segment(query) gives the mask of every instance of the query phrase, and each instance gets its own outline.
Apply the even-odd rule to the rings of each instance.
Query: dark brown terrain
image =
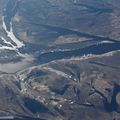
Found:
[[[120,120],[120,1],[118,0],[0,0],[0,118],[5,116],[7,120],[11,117],[16,120],[90,120]]]

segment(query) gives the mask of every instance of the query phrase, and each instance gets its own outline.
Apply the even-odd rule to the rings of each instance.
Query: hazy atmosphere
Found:
[[[0,119],[9,120],[120,120],[120,1],[118,0],[0,0]]]

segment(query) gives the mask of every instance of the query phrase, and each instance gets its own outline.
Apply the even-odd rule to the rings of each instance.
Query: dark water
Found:
[[[100,55],[108,52],[115,51],[120,49],[120,44],[119,40],[112,39],[112,38],[102,36],[94,35],[87,33],[71,30],[67,28],[58,27],[54,26],[46,25],[34,23],[31,24],[37,24],[35,25],[41,26],[51,31],[55,31],[56,32],[60,35],[67,35],[71,34],[74,35],[83,36],[83,37],[98,41],[100,40],[101,41],[108,40],[106,41],[111,41],[114,43],[104,43],[96,45],[96,44],[83,48],[74,50],[67,51],[51,52],[42,54],[38,57],[39,63],[44,63],[49,62],[53,60],[56,60],[65,58],[69,58],[75,56],[73,57],[78,56],[80,56],[90,54]]]
[[[55,52],[51,52],[43,54],[42,54],[38,57],[39,63],[44,63],[49,62],[53,60],[56,60],[65,58],[69,58],[75,56],[73,57],[86,55],[88,54],[92,54],[99,55],[113,51],[120,50],[120,42],[116,42],[114,43],[105,43],[97,45],[91,45],[91,46],[80,49],[70,51],[66,51],[62,52],[64,51]]]

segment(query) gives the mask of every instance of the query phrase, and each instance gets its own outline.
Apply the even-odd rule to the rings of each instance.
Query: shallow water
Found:
[[[33,60],[34,62],[34,58],[31,56],[29,55],[25,55],[27,56],[20,61],[18,62],[4,63],[6,64],[0,64],[0,71],[8,73],[15,73],[16,72],[24,69],[31,66],[32,65],[34,65]]]

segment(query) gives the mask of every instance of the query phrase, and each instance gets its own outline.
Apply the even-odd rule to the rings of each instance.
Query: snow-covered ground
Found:
[[[2,22],[3,23],[2,26],[3,28],[7,34],[7,38],[8,36],[13,42],[12,44],[12,42],[7,40],[2,36],[0,36],[0,39],[7,45],[4,45],[0,46],[0,50],[6,50],[4,49],[8,50],[12,50],[16,52],[19,56],[23,58],[21,61],[14,63],[14,62],[2,64],[0,64],[0,71],[9,72],[13,73],[20,70],[25,68],[25,67],[30,65],[30,62],[34,60],[33,56],[26,54],[21,53],[19,50],[19,48],[21,48],[25,46],[25,44],[18,39],[14,34],[13,31],[12,22],[11,20],[10,27],[10,31],[8,31],[4,20],[4,16],[3,15]],[[14,43],[16,44],[13,44]]]
[[[3,15],[2,22],[3,23],[2,26],[3,28],[7,34],[7,38],[8,37],[17,45],[14,45],[11,43],[7,41],[2,37],[2,39],[3,39],[5,43],[9,44],[13,47],[12,48],[10,47],[2,46],[2,48],[0,48],[1,49],[11,49],[9,50],[13,49],[14,49],[14,50],[22,47],[26,45],[18,39],[14,34],[13,32],[12,21],[10,23],[10,31],[8,31],[4,20],[4,16]]]

